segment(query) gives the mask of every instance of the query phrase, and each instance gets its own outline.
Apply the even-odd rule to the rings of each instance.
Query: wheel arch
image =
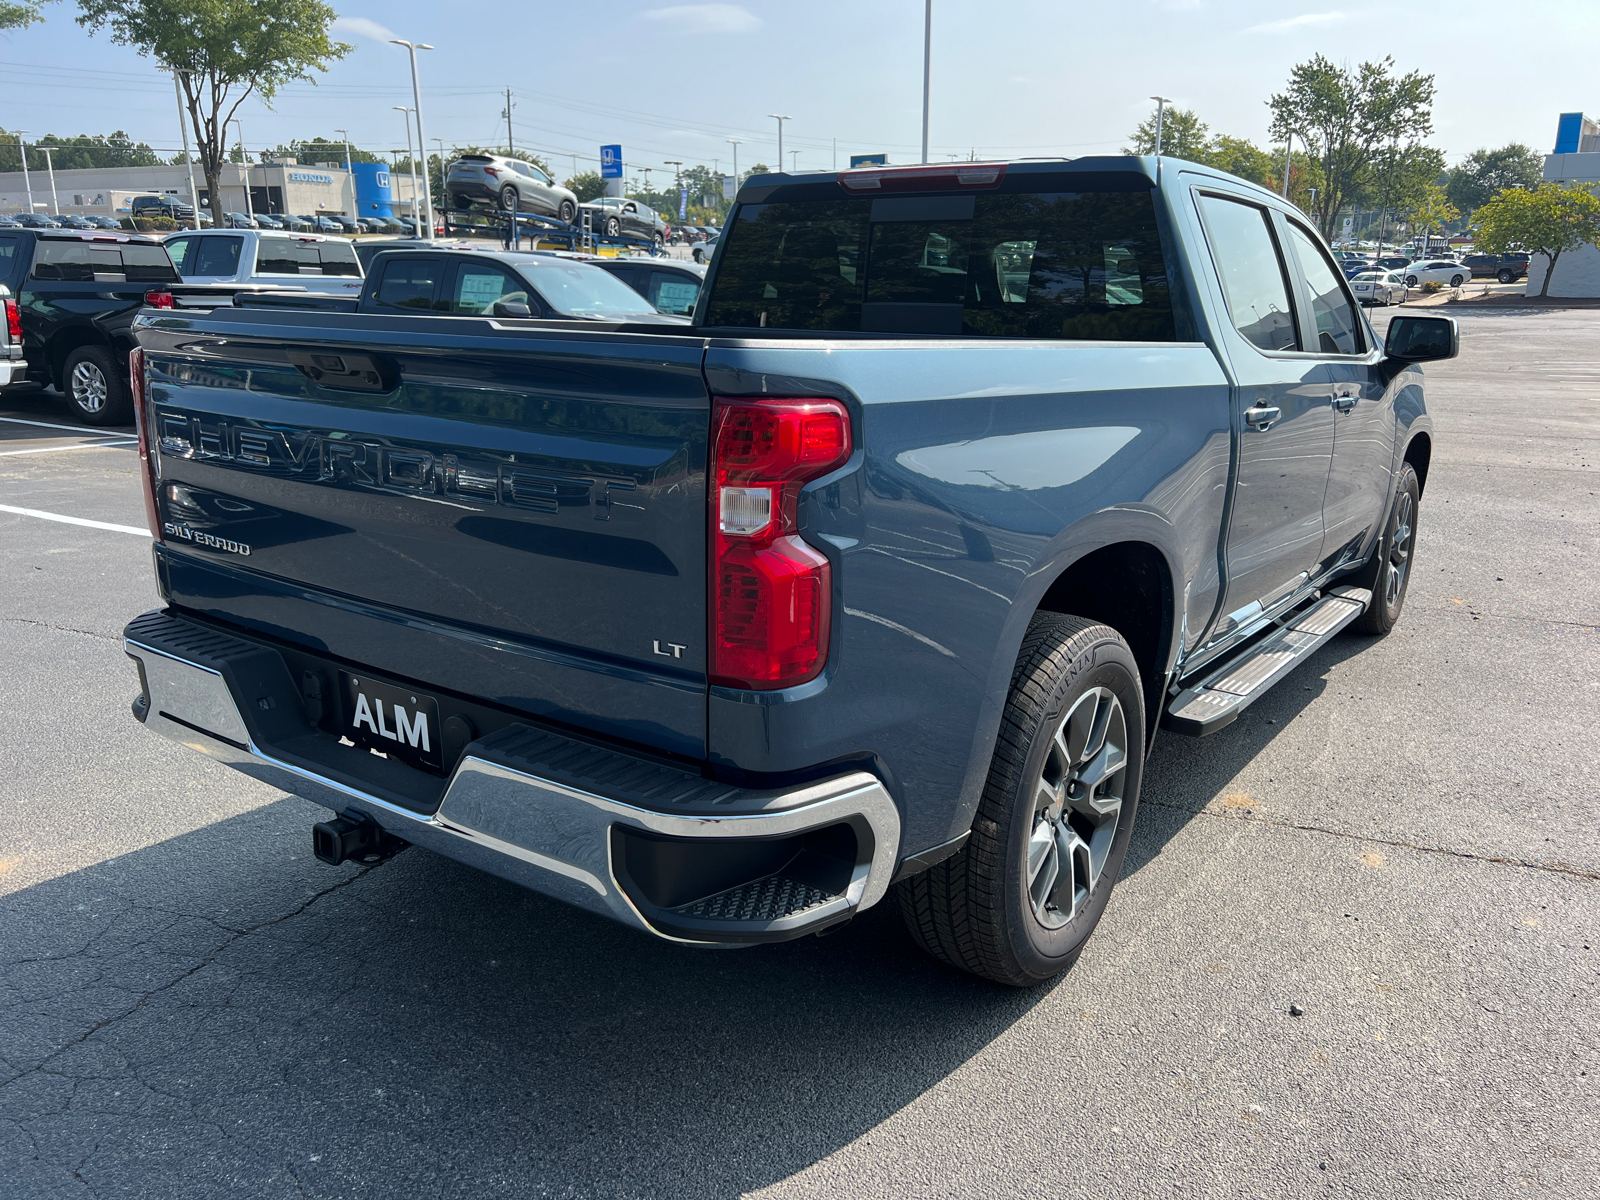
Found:
[[[1420,491],[1425,491],[1427,477],[1431,456],[1431,437],[1426,431],[1417,431],[1406,445],[1402,461],[1412,466],[1418,477]]]
[[[72,353],[83,346],[98,345],[117,355],[119,348],[105,333],[89,325],[74,325],[58,331],[46,345],[46,355],[52,380],[58,390],[65,392],[65,366]]]

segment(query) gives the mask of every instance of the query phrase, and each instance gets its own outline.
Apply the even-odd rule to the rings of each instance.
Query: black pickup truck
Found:
[[[144,307],[206,307],[230,304],[239,287],[183,283],[163,245],[153,238],[108,232],[0,230],[0,281],[16,299],[27,381],[58,387],[75,417],[91,425],[125,424],[132,418],[126,361],[135,341],[129,328]]]
[[[1010,985],[1034,984],[1070,966],[1103,913],[1130,841],[1146,758],[1158,730],[1198,736],[1222,729],[1344,628],[1382,635],[1402,616],[1433,437],[1418,364],[1457,353],[1450,318],[1402,313],[1377,337],[1313,226],[1277,195],[1214,170],[1171,159],[1114,157],[764,176],[745,182],[690,322],[530,320],[494,279],[462,289],[460,270],[504,269],[491,255],[419,256],[408,307],[343,312],[279,306],[143,312],[133,370],[156,575],[165,605],[126,628],[140,687],[133,714],[149,728],[338,813],[311,831],[320,859],[375,861],[412,842],[680,944],[746,944],[824,932],[893,893],[915,940],[948,963]]]

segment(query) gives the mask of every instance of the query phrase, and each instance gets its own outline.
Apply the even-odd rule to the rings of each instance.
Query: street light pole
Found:
[[[1292,130],[1286,134],[1286,146],[1284,172],[1282,191],[1283,198],[1287,199],[1289,195],[1292,145]]]
[[[341,133],[344,137],[346,153],[346,162],[347,180],[350,186],[351,209],[350,214],[353,218],[359,215],[356,201],[352,157],[348,131],[344,129],[336,129],[335,132]]]
[[[419,192],[417,174],[416,153],[412,150],[411,133],[411,114],[413,110],[404,106],[391,106],[406,115],[407,152],[413,188],[410,200],[409,216],[412,222],[414,235],[420,236],[420,223],[417,218],[417,204]]]
[[[236,117],[231,123],[235,126],[238,131],[244,178],[244,195],[247,219],[253,221],[253,210],[250,192],[250,165],[247,151],[242,135],[242,125]]]
[[[201,227],[199,211],[200,207],[194,178],[193,165],[188,136],[188,127],[184,109],[182,92],[177,69],[169,67],[173,74],[175,93],[178,109],[180,131],[191,192],[191,202],[195,230],[199,231]]]
[[[27,196],[29,214],[34,211],[34,203],[31,190],[31,181],[29,176],[26,158],[25,136],[28,131],[20,130],[17,133]]]
[[[785,115],[767,114],[778,122],[778,164],[777,171],[782,172],[783,142],[783,130],[784,122],[792,117]]]
[[[416,43],[402,39],[390,39],[392,43],[404,46],[409,50],[414,96],[414,104],[420,153],[425,155],[426,140],[420,104],[420,88],[416,50],[432,50],[433,46],[423,43]],[[422,177],[424,205],[427,223],[426,239],[432,241],[434,237],[434,227],[431,194],[431,185],[425,162]]]
[[[790,152],[792,159],[792,173],[798,174],[798,167],[797,163],[799,150]]]
[[[932,0],[926,0],[925,7],[924,80],[922,115],[922,144],[921,162],[926,165],[929,161],[929,136],[931,77],[931,44]]]
[[[741,143],[741,139],[725,139],[733,148],[733,173],[736,193],[739,186],[740,180],[737,165],[737,147]]]
[[[45,153],[47,160],[47,169],[50,181],[52,201],[52,207],[54,215],[59,216],[59,204],[53,169],[53,161],[52,152],[55,147],[39,147]]]
[[[1155,156],[1160,157],[1162,153],[1164,105],[1171,102],[1168,98],[1157,96],[1150,97],[1158,102],[1157,122],[1155,134]]]

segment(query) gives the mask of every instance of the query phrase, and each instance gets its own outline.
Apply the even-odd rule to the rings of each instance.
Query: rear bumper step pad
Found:
[[[144,693],[134,707],[147,727],[278,788],[340,812],[369,817],[389,834],[652,934],[680,941],[733,944],[788,939],[838,922],[884,898],[899,854],[900,820],[897,807],[878,778],[861,770],[780,790],[741,789],[529,726],[513,725],[467,745],[435,813],[422,813],[286,758],[274,748],[277,721],[304,731],[305,722],[259,702],[289,684],[275,651],[167,613],[150,613],[129,624],[124,636],[125,651],[137,662]],[[788,843],[843,824],[855,831],[855,865],[845,862],[839,887],[802,889],[787,878],[769,882],[768,871],[730,889],[725,881],[697,900],[656,909],[620,882],[614,851],[620,835],[734,848],[760,842]]]
[[[1321,600],[1289,620],[1282,628],[1174,698],[1163,717],[1162,728],[1197,737],[1215,732],[1232,723],[1245,709],[1317,649],[1363,613],[1373,597],[1369,589],[1342,587],[1329,591]]]

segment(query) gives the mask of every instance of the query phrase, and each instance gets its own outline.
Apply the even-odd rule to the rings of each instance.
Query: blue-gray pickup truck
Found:
[[[693,945],[770,942],[829,930],[894,893],[913,938],[945,962],[1007,985],[1033,985],[1069,967],[1103,913],[1129,844],[1145,761],[1158,728],[1195,736],[1222,728],[1342,628],[1382,635],[1401,615],[1432,444],[1418,364],[1457,353],[1449,318],[1400,313],[1380,343],[1323,243],[1299,211],[1249,183],[1177,160],[1127,157],[758,176],[742,188],[690,324],[560,321],[438,304],[388,312],[255,307],[143,312],[133,370],[155,568],[165,606],[127,626],[144,725],[332,811],[312,832],[318,858],[375,862],[414,843],[661,937]],[[493,256],[445,255],[431,297],[494,292]]]

